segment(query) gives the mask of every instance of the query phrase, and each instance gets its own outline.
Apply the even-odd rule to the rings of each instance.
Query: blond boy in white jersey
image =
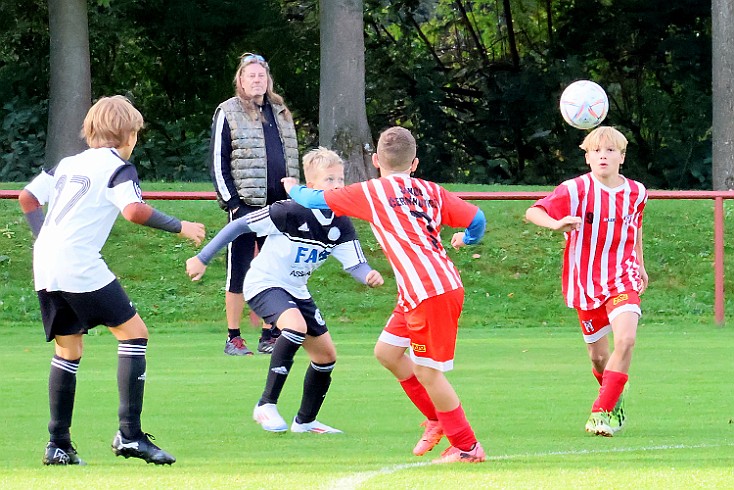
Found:
[[[336,362],[336,350],[323,315],[308,290],[307,283],[312,274],[331,256],[335,257],[356,280],[371,287],[381,286],[384,282],[380,273],[368,265],[351,221],[345,217],[337,217],[329,211],[307,209],[291,200],[283,200],[229,222],[197,255],[187,260],[186,269],[192,280],[199,280],[216,253],[241,235],[248,233],[267,237],[258,255],[254,258],[245,278],[243,292],[249,307],[269,324],[276,325],[282,332],[275,342],[263,392],[253,411],[253,419],[269,432],[285,432],[289,426],[276,408],[281,392],[293,366],[295,356],[302,346],[311,359],[304,378],[301,406],[290,427],[293,433],[341,433],[339,429],[321,423],[316,418],[328,392]],[[344,186],[344,167],[341,158],[333,151],[320,147],[307,153],[303,159],[303,168],[308,187],[321,190],[338,189]]]
[[[100,252],[119,213],[131,222],[178,234],[199,244],[204,236],[204,226],[165,215],[143,202],[135,167],[128,161],[137,142],[137,135],[143,124],[143,117],[124,96],[102,97],[93,105],[85,118],[81,134],[90,148],[82,153],[61,160],[56,167],[37,176],[19,195],[20,205],[36,238],[33,259],[35,289],[38,294],[47,341],[55,341],[55,354],[52,359],[49,378],[50,436],[42,461],[45,465],[84,465],[72,444],[70,432],[75,395],[76,375],[83,352],[83,335],[98,325],[106,325],[118,341],[119,429],[112,442],[112,450],[118,456],[139,458],[157,464],[173,464],[175,458],[151,442],[140,426],[146,370],[148,329],[115,276],[109,269]],[[45,217],[42,206],[46,202],[48,207]]]
[[[639,297],[647,287],[648,277],[644,267],[642,244],[642,217],[648,193],[642,184],[626,178],[619,173],[625,158],[627,139],[615,128],[603,126],[591,131],[580,146],[586,152],[585,159],[592,172],[564,182],[548,196],[534,203],[526,212],[526,219],[536,225],[565,233],[566,247],[564,256],[563,293],[568,306],[576,309],[593,368],[592,372],[600,385],[599,394],[592,407],[592,412],[585,426],[586,432],[609,437],[621,429],[624,422],[623,393],[627,383],[638,322],[641,313]],[[608,336],[613,331],[614,351],[610,352]]]

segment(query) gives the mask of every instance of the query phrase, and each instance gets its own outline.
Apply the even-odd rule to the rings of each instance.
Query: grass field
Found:
[[[191,283],[183,272],[183,262],[197,250],[169,235],[119,222],[103,252],[151,329],[143,427],[179,459],[171,468],[116,458],[108,447],[116,429],[116,343],[109,333],[98,328],[87,338],[80,371],[72,436],[87,467],[47,468],[39,464],[47,437],[47,379],[52,346],[44,343],[30,269],[31,239],[15,202],[0,200],[0,383],[2,390],[0,488],[228,488],[309,489],[622,488],[734,488],[734,415],[730,376],[734,346],[734,279],[727,277],[727,326],[713,325],[712,204],[706,201],[650,201],[645,219],[645,254],[652,285],[643,298],[643,312],[632,369],[627,427],[613,439],[590,437],[582,429],[597,389],[572,312],[562,305],[558,290],[561,238],[521,222],[527,202],[482,202],[490,226],[485,240],[476,247],[450,253],[462,272],[467,293],[454,371],[449,376],[463,400],[468,415],[490,458],[484,465],[428,465],[445,443],[427,457],[415,458],[410,452],[420,433],[421,418],[386,371],[372,357],[372,346],[395,299],[394,281],[370,231],[357,225],[368,259],[387,278],[384,288],[369,291],[342,274],[336,261],[330,261],[311,278],[310,289],[325,315],[340,354],[331,389],[319,419],[346,431],[341,435],[268,434],[249,418],[262,389],[269,357],[235,358],[224,356],[223,261],[220,254],[200,283]],[[167,212],[206,223],[211,237],[222,225],[225,218],[213,202],[161,202],[152,204]],[[293,416],[298,406],[306,357],[301,352],[279,405],[286,420]],[[206,184],[186,185],[143,185],[144,189],[210,189]],[[727,209],[726,230],[734,229],[734,218]],[[253,343],[257,333],[247,330],[246,339]]]
[[[626,428],[612,439],[587,436],[582,429],[596,388],[576,331],[547,329],[462,329],[455,371],[450,375],[490,459],[484,465],[428,465],[437,450],[420,459],[410,453],[420,433],[420,416],[401,394],[397,383],[371,359],[371,348],[379,328],[355,330],[338,325],[332,328],[340,359],[320,419],[345,431],[342,435],[266,434],[249,416],[261,390],[269,357],[234,358],[221,355],[222,334],[207,320],[200,329],[164,329],[153,335],[150,346],[144,428],[156,435],[160,444],[179,458],[173,467],[160,467],[114,457],[108,446],[116,429],[115,342],[109,333],[89,336],[80,372],[73,436],[87,467],[47,468],[40,465],[47,419],[46,386],[50,348],[28,334],[36,325],[20,325],[4,335],[0,355],[3,360],[3,456],[0,460],[0,488],[281,488],[285,489],[416,488],[731,488],[734,453],[730,373],[734,331],[710,327],[691,332],[684,324],[641,329],[633,371]],[[280,402],[282,415],[292,417],[297,410],[305,361],[301,353]]]

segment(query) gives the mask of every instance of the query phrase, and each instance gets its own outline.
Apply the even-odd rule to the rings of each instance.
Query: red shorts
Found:
[[[379,338],[382,342],[399,347],[410,348],[411,359],[417,364],[445,372],[453,369],[453,365],[459,318],[462,310],[464,298],[464,292],[463,287],[455,290],[424,300],[415,308],[406,312],[399,306],[394,310]]]
[[[615,296],[611,296],[606,302],[596,309],[586,311],[577,309],[579,321],[584,339],[586,343],[593,343],[609,333],[611,329],[611,323],[615,317],[624,312],[630,311],[641,315],[640,302],[638,292],[630,291]]]

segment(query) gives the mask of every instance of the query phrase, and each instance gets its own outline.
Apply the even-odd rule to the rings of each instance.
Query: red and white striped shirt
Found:
[[[641,287],[640,266],[635,247],[642,224],[643,211],[648,197],[646,189],[641,183],[624,178],[624,183],[612,189],[597,181],[590,172],[560,185],[548,196],[538,201],[533,205],[543,208],[554,220],[568,216],[581,217],[583,221],[579,230],[565,233],[566,243],[563,270],[563,293],[568,307],[590,310],[600,307],[609,297],[631,290],[639,292]]]
[[[323,192],[326,203],[338,215],[345,215],[368,221],[378,241],[393,268],[398,288],[398,303],[406,312],[416,307],[422,300],[463,287],[458,271],[442,246],[439,234],[442,225],[453,227],[468,227],[479,208],[460,199],[437,184],[401,174],[395,174],[389,176],[353,184],[343,188]]]

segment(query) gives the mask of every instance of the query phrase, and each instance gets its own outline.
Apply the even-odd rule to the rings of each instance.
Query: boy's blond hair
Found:
[[[127,143],[131,135],[138,132],[144,125],[143,117],[127,98],[121,95],[117,95],[110,97],[102,97],[90,108],[84,120],[82,130],[80,134],[86,141],[89,148],[119,148]]]
[[[306,181],[309,182],[316,177],[319,172],[335,166],[343,165],[343,162],[337,153],[320,145],[319,147],[310,151],[303,156],[303,168]]]
[[[409,130],[398,126],[394,126],[382,132],[378,140],[377,151],[378,158],[380,165],[390,170],[400,170],[409,169],[416,156],[416,142],[413,136]]]
[[[600,126],[589,133],[585,138],[580,146],[580,148],[587,152],[597,149],[600,147],[602,140],[605,140],[610,143],[623,154],[625,154],[628,141],[624,135],[614,127],[608,126]]]

